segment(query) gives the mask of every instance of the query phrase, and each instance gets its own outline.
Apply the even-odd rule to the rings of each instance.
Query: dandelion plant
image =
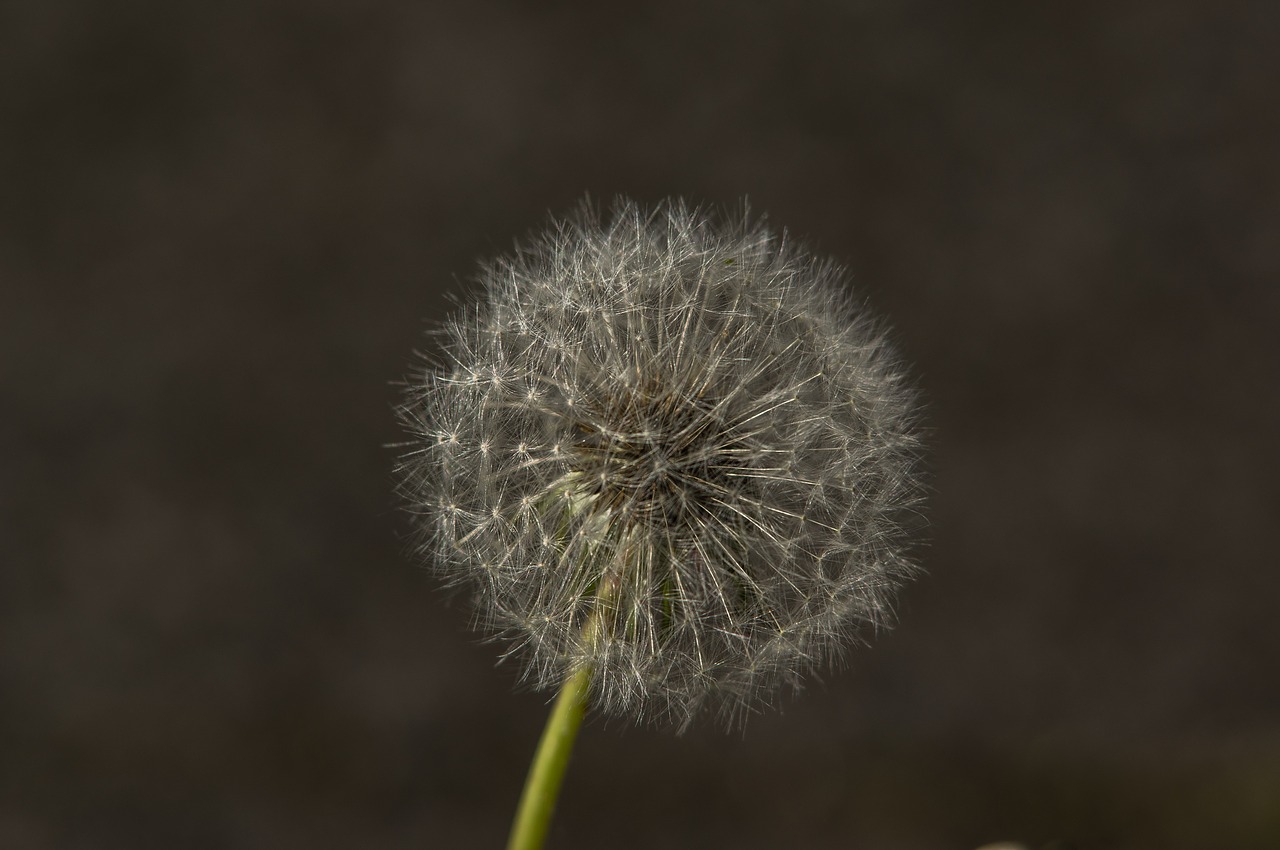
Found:
[[[413,377],[399,414],[412,437],[399,466],[401,489],[419,525],[418,551],[446,583],[471,589],[476,619],[535,688],[561,690],[512,833],[512,848],[540,847],[583,710],[669,724],[680,730],[704,713],[733,724],[888,619],[893,592],[912,572],[905,530],[921,496],[914,393],[879,324],[852,298],[843,272],[747,214],[717,217],[672,200],[649,210],[621,199],[605,214],[587,204],[480,271],[480,299],[448,321],[436,356]]]

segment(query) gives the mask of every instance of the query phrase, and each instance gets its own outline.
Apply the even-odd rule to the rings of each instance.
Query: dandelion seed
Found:
[[[887,623],[893,591],[912,573],[905,529],[919,502],[914,395],[878,324],[851,300],[842,271],[745,216],[717,221],[674,201],[650,211],[620,200],[606,218],[587,207],[482,271],[483,303],[450,321],[441,366],[427,366],[413,382],[399,413],[415,441],[399,465],[403,492],[423,524],[420,548],[448,583],[472,587],[478,617],[538,688],[557,688],[576,672],[590,668],[590,705],[609,714],[667,719],[681,727],[708,709],[733,720],[835,656],[866,629]]]

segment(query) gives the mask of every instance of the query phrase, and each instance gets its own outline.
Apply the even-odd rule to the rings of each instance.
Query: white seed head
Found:
[[[482,270],[483,302],[448,323],[442,361],[415,375],[399,413],[413,439],[399,466],[402,490],[420,524],[419,548],[448,583],[472,587],[478,617],[539,688],[557,688],[576,668],[592,667],[592,705],[606,713],[667,719],[682,727],[706,708],[732,720],[833,657],[867,628],[887,623],[892,592],[913,570],[904,550],[921,493],[914,396],[877,323],[851,302],[841,270],[814,259],[746,214],[720,221],[672,200],[649,212],[621,199],[605,217],[588,206]]]

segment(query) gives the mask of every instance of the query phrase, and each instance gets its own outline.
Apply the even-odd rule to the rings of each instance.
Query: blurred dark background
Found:
[[[450,599],[405,553],[407,524],[392,495],[397,381],[476,265],[586,194],[750,205],[850,268],[860,293],[891,322],[928,400],[934,494],[924,576],[901,597],[899,627],[738,734],[702,726],[685,735],[598,721],[585,727],[552,836],[552,848],[841,848],[943,850],[1014,838],[1034,848],[1280,848],[1280,579],[1276,529],[1280,506],[1280,7],[1271,2],[642,2],[625,4],[353,2],[103,3],[9,0],[0,19],[0,848],[480,848],[501,846],[548,698],[514,689],[515,673],[470,631],[465,599]]]

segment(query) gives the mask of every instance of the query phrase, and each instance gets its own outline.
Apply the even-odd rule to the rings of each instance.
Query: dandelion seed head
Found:
[[[620,199],[606,216],[587,206],[481,270],[482,303],[447,323],[441,363],[427,364],[412,381],[399,413],[414,442],[400,463],[401,489],[420,525],[419,550],[448,583],[472,588],[477,616],[537,688],[555,688],[583,664],[592,667],[592,706],[609,714],[669,720],[682,728],[706,710],[734,720],[827,662],[868,629],[887,624],[893,593],[913,571],[905,549],[921,493],[914,394],[878,323],[852,302],[842,270],[807,253],[747,214],[718,220],[673,200],[650,210]]]

